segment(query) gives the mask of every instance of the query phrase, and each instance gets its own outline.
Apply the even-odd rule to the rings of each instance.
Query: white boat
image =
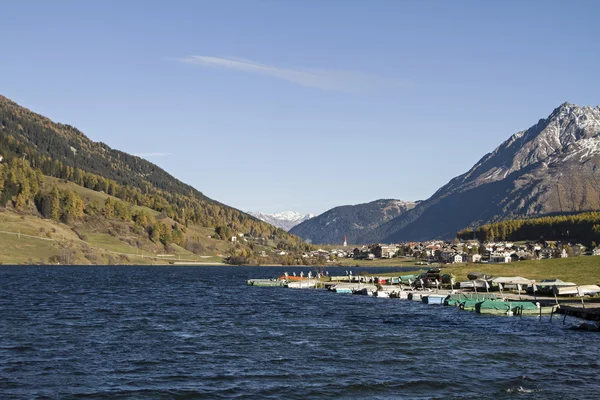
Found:
[[[337,293],[352,293],[354,289],[358,284],[354,283],[340,283],[338,284],[333,286],[329,289]]]
[[[401,290],[403,291],[400,291],[394,292],[390,294],[390,297],[402,299],[407,300],[409,297],[409,291]]]
[[[422,302],[422,298],[429,295],[429,292],[410,292],[408,295],[408,299],[411,300],[415,301]]]
[[[375,285],[371,284],[366,284],[362,283],[364,284],[359,284],[353,289],[352,293],[355,294],[373,296],[376,291],[377,291],[377,287]]]
[[[557,296],[570,295],[582,296],[585,295],[594,295],[600,292],[600,287],[597,285],[580,285],[578,286],[553,286],[553,291]]]
[[[485,290],[489,287],[489,283],[485,280],[481,279],[478,279],[474,280],[464,281],[459,283],[459,287],[462,289],[467,288],[477,289],[481,289]]]
[[[399,290],[398,286],[388,285],[380,285],[374,295],[377,297],[389,298],[390,297]]]
[[[307,280],[292,281],[287,283],[287,288],[302,289],[315,288],[318,282],[318,280],[314,279],[305,279]]]

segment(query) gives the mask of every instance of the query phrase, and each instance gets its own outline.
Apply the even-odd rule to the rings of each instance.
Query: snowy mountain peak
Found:
[[[513,135],[492,152],[483,157],[472,169],[458,179],[461,184],[478,181],[497,181],[505,178],[510,174],[538,163],[552,164],[568,160],[583,162],[594,155],[600,154],[600,107],[581,107],[565,102],[553,111],[548,118],[540,120],[537,124],[528,129],[517,133]]]
[[[285,230],[288,231],[295,226],[315,216],[312,214],[307,214],[303,215],[297,212],[291,211],[279,212],[281,213],[270,214],[259,212],[249,212],[249,214],[253,216],[272,225]]]

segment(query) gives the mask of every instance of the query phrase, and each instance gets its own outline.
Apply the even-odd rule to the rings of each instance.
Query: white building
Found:
[[[491,253],[489,262],[492,263],[508,263],[512,262],[512,259],[509,253]]]
[[[480,254],[469,254],[468,256],[467,254],[466,260],[467,262],[472,263],[480,262],[482,257]]]

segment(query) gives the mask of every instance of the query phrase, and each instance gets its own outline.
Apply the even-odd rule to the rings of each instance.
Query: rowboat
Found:
[[[458,306],[467,300],[475,300],[478,302],[486,300],[495,300],[500,298],[496,294],[492,293],[458,293],[454,294],[450,294],[445,301],[444,305],[454,306]]]
[[[392,292],[389,297],[403,299],[407,300],[409,298],[409,294],[410,292],[404,290],[393,292]]]
[[[315,288],[318,282],[318,280],[314,279],[305,279],[307,280],[303,280],[291,282],[287,282],[286,286],[289,288],[300,289],[302,289]]]
[[[491,300],[487,300],[476,304],[476,312],[480,314],[501,315],[530,315],[551,314],[555,312],[558,306],[542,306],[538,303],[527,301],[507,301],[507,302]]]
[[[408,297],[409,300],[418,301],[422,301],[423,296],[427,296],[428,294],[427,292],[423,293],[419,292],[409,292]]]
[[[353,289],[352,294],[365,295],[372,296],[376,293],[377,289],[378,288],[374,285],[370,284],[359,284]]]
[[[570,295],[582,296],[585,295],[594,295],[600,292],[600,286],[596,285],[581,285],[577,286],[553,286],[553,293],[557,295],[557,296]]]
[[[443,305],[447,295],[433,294],[428,295],[422,296],[422,302],[426,304],[430,304]]]
[[[251,286],[261,286],[268,287],[279,286],[283,286],[286,282],[285,280],[273,279],[251,279],[247,281],[247,284]]]
[[[381,285],[374,294],[374,296],[387,298],[392,297],[392,294],[399,290],[398,286],[388,285]]]

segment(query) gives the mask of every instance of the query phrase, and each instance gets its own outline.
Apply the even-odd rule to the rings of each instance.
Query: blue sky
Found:
[[[215,199],[245,211],[281,212],[288,209],[317,214],[338,205],[362,203],[382,198],[425,199],[455,176],[461,174],[512,134],[534,124],[563,102],[594,106],[600,104],[599,1],[322,1],[219,1],[11,2],[4,4],[0,26],[0,94],[54,120],[76,126],[92,139],[144,157]]]

